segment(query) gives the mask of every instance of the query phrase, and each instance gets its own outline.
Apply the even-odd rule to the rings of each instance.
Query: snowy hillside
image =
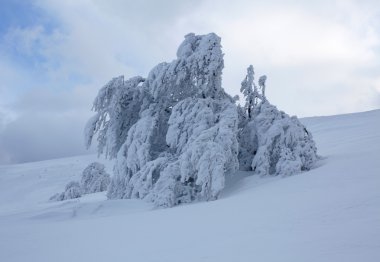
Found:
[[[228,180],[220,200],[184,205],[167,209],[155,209],[152,204],[139,200],[106,200],[105,193],[90,194],[79,199],[60,202],[47,202],[50,196],[63,190],[65,184],[74,179],[79,179],[81,172],[96,157],[88,156],[0,167],[0,261],[141,261],[356,261],[380,261],[380,110],[337,116],[307,118],[301,120],[313,134],[320,153],[324,158],[316,169],[290,177],[270,177],[246,176],[247,172],[239,172],[234,179]],[[106,163],[109,169],[112,163]]]

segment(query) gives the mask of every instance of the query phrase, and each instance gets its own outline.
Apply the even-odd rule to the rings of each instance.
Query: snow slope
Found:
[[[380,261],[380,110],[337,116],[305,118],[301,120],[313,133],[320,155],[324,156],[318,167],[306,173],[284,178],[248,176],[248,172],[241,172],[231,179],[220,200],[180,206],[168,209],[154,209],[151,204],[138,200],[106,200],[103,193],[88,195],[80,199],[60,202],[47,202],[48,198],[56,192],[61,192],[68,181],[79,178],[84,167],[94,160],[94,156],[87,156],[8,166],[0,166],[0,261],[166,261],[350,261]]]

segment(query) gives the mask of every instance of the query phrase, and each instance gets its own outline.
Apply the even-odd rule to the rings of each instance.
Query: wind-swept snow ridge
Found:
[[[290,174],[309,168],[315,159],[304,153],[305,149],[312,152],[315,147],[303,144],[304,129],[297,119],[287,117],[282,121],[284,114],[269,104],[265,96],[265,86],[266,76],[261,77],[257,87],[254,82],[254,71],[252,65],[248,69],[248,74],[242,84],[242,91],[246,97],[246,111],[235,105],[235,100],[225,93],[221,85],[221,77],[224,64],[219,37],[215,33],[204,35],[187,34],[177,52],[177,59],[169,63],[162,63],[153,68],[146,79],[138,76],[125,81],[122,76],[113,79],[100,90],[93,107],[97,114],[89,120],[85,130],[87,147],[89,147],[95,134],[98,134],[98,152],[112,158],[116,157],[115,171],[108,190],[108,198],[136,198],[147,199],[159,206],[172,206],[193,201],[217,199],[224,186],[226,174],[234,172],[239,169],[252,168],[259,174]],[[272,114],[264,114],[269,110]],[[272,173],[273,165],[276,171]]]

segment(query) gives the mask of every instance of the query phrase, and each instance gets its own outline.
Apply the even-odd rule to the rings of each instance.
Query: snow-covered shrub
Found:
[[[61,201],[69,199],[78,198],[85,194],[87,194],[106,191],[108,186],[110,183],[110,176],[105,170],[105,166],[102,164],[97,162],[93,162],[84,169],[82,173],[81,182],[73,181],[69,182],[66,186],[64,192],[53,195],[49,200],[57,201]]]
[[[110,175],[105,171],[105,167],[102,163],[94,162],[90,164],[83,170],[81,181],[81,185],[83,192],[83,194],[86,194],[106,191],[108,186],[110,182]]]
[[[310,136],[305,138],[305,146],[299,139],[301,124],[292,118],[280,121],[284,118],[282,114],[266,115],[268,102],[265,97],[265,75],[259,79],[259,87],[255,86],[253,67],[249,67],[247,76],[242,83],[242,91],[246,99],[245,107],[236,106],[235,99],[226,94],[221,85],[221,77],[224,64],[219,37],[213,33],[206,35],[188,34],[176,53],[178,58],[170,63],[162,63],[153,68],[146,79],[139,76],[125,80],[122,76],[113,79],[100,90],[93,107],[96,115],[89,120],[85,130],[86,144],[88,148],[96,134],[98,142],[98,153],[116,159],[114,170],[115,174],[111,179],[107,194],[109,198],[140,198],[152,201],[159,206],[171,206],[198,200],[216,200],[224,186],[226,174],[233,173],[238,169],[253,169],[260,174],[264,172],[271,173],[274,165],[275,171],[286,174],[311,167],[306,162],[312,163],[315,159],[304,152],[304,148],[309,146],[310,152],[315,149],[308,144]],[[272,139],[269,135],[282,128],[283,138],[279,140],[275,134]],[[261,120],[261,116],[270,118],[267,123]],[[267,138],[262,135],[261,131],[269,133]],[[271,125],[280,126],[270,130]]]
[[[65,188],[65,191],[61,193],[53,195],[50,199],[50,200],[57,201],[61,201],[65,200],[78,198],[82,196],[83,192],[82,188],[79,182],[73,181],[72,181],[68,183]]]
[[[286,175],[290,175],[305,170],[310,170],[317,159],[316,147],[311,134],[300,122],[296,117],[290,117],[286,114],[267,102],[263,102],[256,110],[252,125],[256,133],[258,146],[257,151],[252,160],[252,169],[258,174],[263,175],[267,174]]]
[[[71,181],[66,185],[64,195],[64,199],[71,199],[78,198],[82,196],[83,192],[82,188],[79,182],[73,181]]]
[[[290,175],[305,170],[310,170],[317,159],[317,150],[311,134],[301,123],[295,116],[290,117],[285,113],[279,110],[274,106],[269,103],[265,96],[265,83],[266,77],[262,76],[259,80],[259,85],[262,91],[260,94],[253,82],[253,67],[250,65],[246,79],[252,80],[247,85],[245,79],[242,83],[242,87],[246,98],[246,113],[248,120],[244,122],[239,134],[239,141],[240,147],[239,154],[240,168],[243,170],[253,170],[255,174],[264,175],[270,174],[279,175]]]
[[[64,193],[57,193],[55,194],[48,199],[51,201],[63,201],[64,199],[63,200],[64,196]]]

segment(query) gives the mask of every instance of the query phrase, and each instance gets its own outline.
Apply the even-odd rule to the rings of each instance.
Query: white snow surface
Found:
[[[183,205],[166,209],[157,209],[150,203],[135,199],[106,200],[105,192],[86,195],[78,199],[55,202],[48,202],[50,196],[63,190],[68,181],[80,179],[82,171],[88,164],[96,160],[96,156],[85,156],[16,165],[0,166],[0,261],[8,262],[17,261],[92,261],[190,261],[308,261],[358,261],[375,262],[380,261],[380,110],[335,116],[300,119],[313,134],[320,155],[324,157],[313,170],[289,177],[251,176],[249,172],[239,172],[232,178],[226,179],[226,185],[219,200]],[[109,171],[112,164],[104,161]]]

